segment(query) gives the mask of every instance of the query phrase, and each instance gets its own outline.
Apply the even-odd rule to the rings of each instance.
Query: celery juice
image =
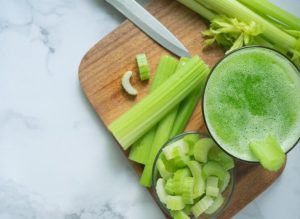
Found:
[[[206,125],[211,135],[220,146],[226,151],[237,158],[248,161],[257,161],[249,149],[249,143],[258,139],[262,139],[269,135],[274,136],[285,152],[289,151],[299,139],[300,135],[300,78],[298,69],[285,57],[273,50],[261,47],[246,47],[230,54],[219,63],[214,69],[208,80],[205,90],[203,102],[203,108]]]

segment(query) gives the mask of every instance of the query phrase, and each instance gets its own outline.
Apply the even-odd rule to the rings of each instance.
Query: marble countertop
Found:
[[[121,23],[125,18],[101,0],[0,0],[0,219],[84,219],[115,218],[141,218],[146,219],[163,218],[162,214],[146,190],[138,185],[138,178],[116,144],[107,132],[84,96],[80,88],[77,74],[80,61],[89,48]],[[288,156],[288,163],[282,176],[266,191],[234,217],[238,219],[257,218],[300,218],[299,208],[300,204],[300,147],[296,147]],[[300,15],[300,0],[272,0],[293,13]]]

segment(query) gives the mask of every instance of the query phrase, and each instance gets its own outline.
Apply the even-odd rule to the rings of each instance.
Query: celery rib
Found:
[[[148,132],[132,145],[129,156],[129,159],[138,163],[145,164],[147,159],[149,155],[150,149],[152,145],[153,141],[155,135],[156,127],[151,128]],[[163,56],[160,61],[156,71],[155,76],[150,89],[150,94],[154,91],[161,85],[174,73],[177,68],[178,64],[177,60],[169,56]]]
[[[286,24],[289,28],[293,29],[300,30],[300,19],[292,14],[286,11],[275,5],[267,0],[250,0],[252,1],[246,0],[237,0],[248,7],[254,11],[262,15],[263,16],[269,16],[278,21],[282,24]]]

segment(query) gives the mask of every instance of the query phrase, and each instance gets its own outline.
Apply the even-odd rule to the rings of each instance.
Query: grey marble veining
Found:
[[[125,158],[105,129],[84,96],[80,88],[77,75],[79,63],[88,49],[122,22],[125,18],[102,0],[0,0],[0,219],[89,219],[112,218],[164,218],[146,190],[138,185],[138,178]],[[271,218],[300,218],[299,208],[300,204],[300,161],[300,147],[296,147],[290,154],[286,169],[282,176],[276,183],[239,213],[235,218]],[[273,1],[299,15],[300,5],[299,0],[281,1]],[[148,0],[138,1],[143,4]]]

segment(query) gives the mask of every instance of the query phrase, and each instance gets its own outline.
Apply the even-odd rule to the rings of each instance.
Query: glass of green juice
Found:
[[[275,50],[259,46],[251,46],[242,48],[226,55],[213,69],[206,83],[203,98],[203,110],[204,120],[209,133],[216,143],[227,153],[241,160],[251,162],[258,162],[257,158],[252,154],[249,148],[249,144],[253,141],[264,138],[269,135],[274,136],[285,153],[289,151],[299,142],[300,136],[300,74],[298,68],[286,57]]]

